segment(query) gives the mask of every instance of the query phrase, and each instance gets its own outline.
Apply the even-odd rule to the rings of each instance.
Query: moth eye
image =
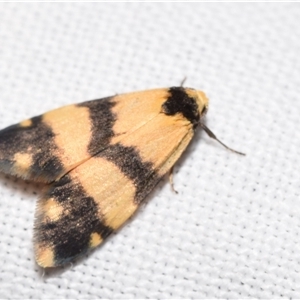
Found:
[[[208,107],[204,106],[201,112],[201,115],[205,115],[206,114],[208,109],[206,108]]]

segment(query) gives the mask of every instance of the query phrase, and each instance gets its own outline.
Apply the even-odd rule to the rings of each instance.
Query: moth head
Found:
[[[187,90],[187,94],[195,100],[197,104],[200,117],[202,117],[207,113],[209,104],[209,100],[206,96],[205,93],[199,90],[189,89],[185,89]]]

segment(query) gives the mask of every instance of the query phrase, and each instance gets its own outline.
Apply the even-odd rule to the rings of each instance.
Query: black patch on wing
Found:
[[[48,246],[54,248],[54,257],[55,265],[60,265],[72,260],[76,257],[84,254],[89,248],[91,234],[97,232],[104,240],[113,230],[111,227],[104,225],[99,218],[99,216],[97,204],[93,198],[86,194],[82,186],[78,183],[73,183],[69,175],[65,175],[57,182],[53,185],[45,196],[45,199],[53,198],[63,206],[64,210],[59,220],[55,221],[44,221],[43,216],[38,215],[35,224],[35,241],[39,244]]]
[[[198,106],[194,98],[188,96],[188,95],[183,87],[171,87],[169,90],[170,95],[167,100],[162,106],[163,109],[165,114],[170,115],[174,115],[178,113],[180,113],[194,125],[194,128],[196,128],[200,118],[199,113]]]
[[[88,147],[89,152],[92,156],[96,153],[100,151],[108,145],[111,139],[114,135],[113,129],[112,129],[116,120],[116,116],[112,111],[112,109],[116,103],[113,101],[114,97],[108,97],[106,98],[89,101],[77,105],[79,106],[88,108],[90,113],[90,118],[92,125],[92,134],[89,146]]]
[[[3,172],[10,173],[13,167],[15,161],[13,156],[17,153],[27,153],[31,155],[33,163],[28,172],[29,179],[38,179],[41,177],[47,181],[53,181],[63,170],[63,166],[58,157],[57,158],[54,154],[57,148],[54,141],[54,134],[49,126],[42,122],[42,116],[38,116],[31,119],[31,125],[24,127],[19,124],[10,126],[0,131],[0,168]]]
[[[105,150],[101,152],[96,155],[98,157],[102,157],[114,163],[121,171],[124,175],[133,181],[136,187],[135,202],[138,204],[140,204],[148,193],[151,191],[161,178],[157,173],[154,168],[152,162],[144,162],[140,156],[138,150],[133,147],[126,147],[119,143],[113,145],[109,145]]]

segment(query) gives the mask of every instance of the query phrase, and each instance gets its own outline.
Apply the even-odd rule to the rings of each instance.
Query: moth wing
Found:
[[[37,263],[43,267],[52,267],[64,264],[85,253],[88,249],[96,247],[112,232],[120,227],[136,210],[145,197],[163,176],[173,165],[187,146],[193,135],[192,125],[182,117],[159,114],[154,119],[127,135],[123,140],[113,141],[107,148],[77,167],[53,184],[38,203],[35,224],[35,249]]]
[[[5,173],[19,176],[25,179],[47,182],[52,182],[67,172],[75,166],[91,156],[90,152],[92,140],[96,133],[98,142],[97,146],[99,150],[106,145],[113,134],[110,124],[115,120],[111,109],[113,105],[111,98],[104,98],[104,99],[85,102],[81,104],[66,106],[11,126],[0,131],[0,170]],[[99,128],[105,128],[105,130],[99,130]]]
[[[56,180],[109,145],[112,138],[121,139],[124,135],[133,131],[142,126],[158,114],[161,110],[161,106],[168,96],[168,89],[158,89],[148,91],[138,92],[100,99],[67,106],[50,111],[44,114],[11,126],[0,131],[0,171],[8,174],[20,176],[25,179],[47,182],[51,182]],[[134,123],[129,116],[134,116]]]

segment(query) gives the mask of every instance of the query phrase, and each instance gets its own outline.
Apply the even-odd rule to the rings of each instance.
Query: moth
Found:
[[[103,242],[112,232],[116,230],[136,211],[147,195],[173,166],[191,141],[198,126],[202,127],[211,137],[218,140],[215,135],[201,122],[208,108],[208,100],[203,92],[190,88],[170,87],[124,94],[62,107],[6,128],[0,131],[0,171],[29,180],[46,183],[47,187],[37,204],[34,228],[34,245],[36,261],[42,267],[56,267],[72,261]]]

